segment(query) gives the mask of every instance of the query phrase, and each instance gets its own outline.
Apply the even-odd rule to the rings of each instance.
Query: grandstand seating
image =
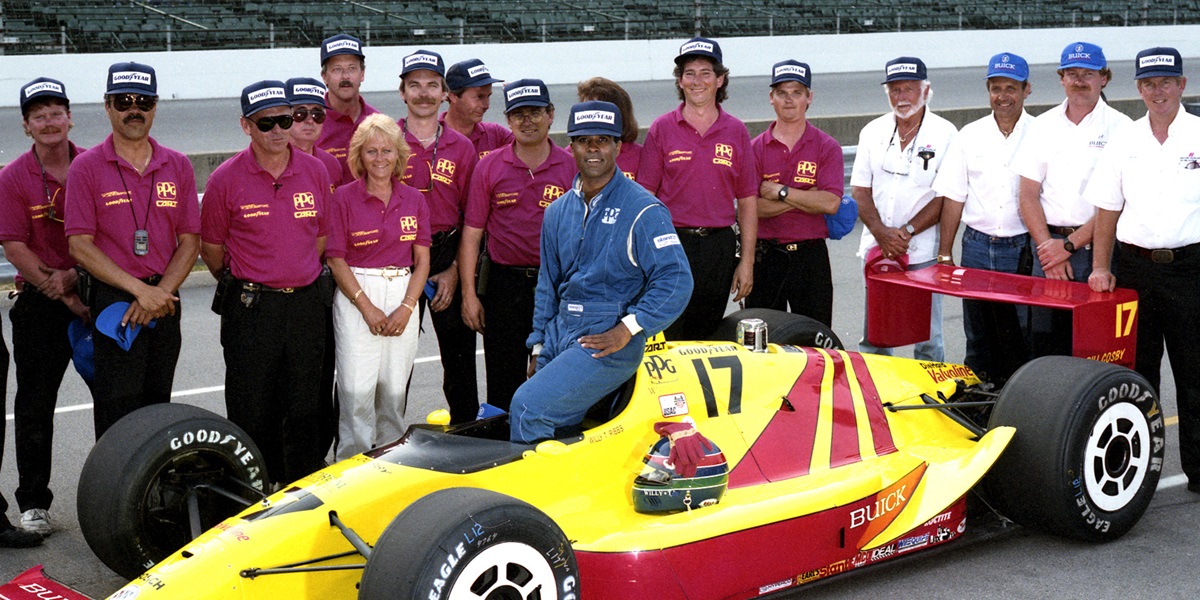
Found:
[[[90,52],[315,46],[325,37],[340,32],[353,32],[369,44],[395,45],[607,39],[685,38],[697,34],[713,37],[926,30],[1182,24],[1200,22],[1200,0],[1013,0],[1003,3],[986,0],[915,0],[902,4],[880,0],[775,0],[767,4],[726,0],[507,0],[503,2],[460,0],[402,1],[332,1],[160,0],[126,1],[74,0],[57,1],[11,0],[1,3],[0,50],[6,53]]]

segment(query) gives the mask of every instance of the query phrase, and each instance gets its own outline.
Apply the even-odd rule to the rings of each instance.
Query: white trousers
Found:
[[[349,298],[338,292],[334,307],[335,354],[339,407],[339,438],[335,455],[337,460],[342,460],[397,439],[404,431],[403,419],[407,400],[407,386],[417,351],[420,324],[417,315],[412,314],[402,334],[394,337],[373,335],[362,315]],[[386,314],[391,314],[403,301],[411,274],[389,279],[378,275],[366,275],[353,268],[357,280],[369,299]]]

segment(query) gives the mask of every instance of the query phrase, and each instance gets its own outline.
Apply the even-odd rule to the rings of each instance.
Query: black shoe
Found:
[[[27,548],[36,546],[42,544],[43,538],[40,534],[17,528],[9,527],[0,532],[0,547],[13,548]]]
[[[1200,480],[1194,480],[1189,482],[1187,486],[1187,490],[1191,492],[1200,494]]]

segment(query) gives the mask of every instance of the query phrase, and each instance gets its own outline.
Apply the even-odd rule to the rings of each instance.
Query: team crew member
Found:
[[[9,505],[4,495],[0,492],[0,548],[24,548],[37,546],[42,543],[43,538],[41,534],[21,528],[14,527],[6,515]],[[0,332],[0,384],[0,394],[6,399],[9,356],[7,347],[4,343],[2,332]],[[0,466],[2,466],[4,449],[5,433],[5,428],[0,426]]]
[[[474,146],[465,136],[439,122],[438,111],[446,96],[443,60],[437,53],[420,50],[404,58],[400,90],[401,96],[408,108],[408,117],[399,121],[406,144],[413,151],[403,171],[402,183],[421,191],[429,210],[431,238],[429,280],[434,285],[432,298],[418,293],[422,308],[428,303],[434,328],[437,334],[443,372],[443,391],[450,409],[452,424],[475,419],[478,411],[478,392],[475,358],[477,334],[463,322],[456,260],[471,175],[477,161]]]
[[[142,327],[127,352],[114,339],[93,331],[95,378],[93,387],[95,432],[97,439],[122,416],[146,405],[169,402],[181,341],[178,289],[196,262],[199,246],[200,219],[193,168],[185,155],[159,145],[149,134],[156,114],[157,80],[153,67],[136,63],[116,63],[109,68],[104,105],[113,133],[100,145],[77,157],[72,165],[65,209],[65,228],[71,255],[94,278],[89,306],[92,315],[97,315],[114,302],[131,302],[120,323],[144,326],[155,320],[154,328]]]
[[[341,292],[334,302],[340,416],[337,455],[339,461],[398,438],[402,434],[408,384],[417,350],[420,319],[413,317],[429,271],[430,220],[428,207],[420,192],[400,182],[410,151],[396,123],[383,114],[366,118],[351,140],[349,161],[356,180],[338,189],[334,196],[327,256]]]
[[[832,321],[833,286],[828,251],[825,241],[829,233],[824,215],[837,213],[844,190],[844,165],[841,147],[833,138],[806,120],[807,111],[812,102],[811,73],[808,64],[792,60],[786,60],[773,65],[769,100],[777,117],[765,132],[752,141],[756,170],[760,177],[757,205],[759,224],[754,276],[755,286],[746,300],[746,307],[786,310],[811,317],[827,325]]]
[[[1093,270],[1088,283],[1097,292],[1112,291],[1116,285],[1137,290],[1139,301],[1136,368],[1156,389],[1160,388],[1162,352],[1165,343],[1174,376],[1179,419],[1181,468],[1189,481],[1187,489],[1200,494],[1200,330],[1193,325],[1200,310],[1200,166],[1200,119],[1180,107],[1187,81],[1183,75],[1182,58],[1175,48],[1157,47],[1138,52],[1135,63],[1138,90],[1147,108],[1146,116],[1116,132],[1101,156],[1083,197],[1096,206]],[[1115,238],[1118,242],[1116,277],[1110,263]]]
[[[528,339],[535,355],[529,369],[534,372],[513,398],[510,435],[513,442],[532,443],[554,437],[561,428],[578,426],[590,406],[630,378],[641,364],[646,338],[666,328],[684,310],[692,288],[690,270],[665,206],[642,188],[618,172],[617,163],[623,133],[622,116],[616,104],[591,100],[574,105],[568,124],[571,151],[579,171],[571,190],[546,208],[541,237],[542,262],[538,279],[533,330]]]
[[[476,149],[478,158],[482,158],[492,151],[511,144],[514,138],[512,132],[501,124],[483,121],[490,106],[490,99],[493,93],[493,84],[503,82],[492,77],[488,68],[478,59],[469,59],[450,66],[444,76],[449,93],[448,98],[449,108],[439,117],[443,124],[467,137]]]
[[[67,333],[69,323],[89,316],[77,293],[76,262],[70,255],[63,227],[64,187],[72,160],[81,150],[67,138],[72,126],[69,101],[62,81],[40,77],[21,87],[19,98],[25,134],[33,139],[33,147],[0,171],[0,236],[5,256],[18,271],[16,279],[20,293],[11,311],[17,386],[14,409],[19,484],[15,496],[21,512],[21,528],[46,536],[54,530],[48,512],[54,495],[49,488],[55,410],[58,390],[73,354]]]
[[[636,181],[641,161],[643,146],[637,142],[639,130],[630,96],[619,84],[603,77],[595,77],[578,84],[577,93],[580,102],[593,101],[601,101],[613,103],[619,108],[623,123],[620,150],[617,160],[618,167],[626,177]]]
[[[292,108],[293,125],[287,132],[294,147],[317,158],[325,167],[330,177],[330,181],[336,183],[340,181],[342,172],[341,164],[331,153],[316,148],[316,142],[320,138],[327,115],[327,107],[325,100],[327,89],[324,84],[314,78],[289,78],[285,83],[288,101]]]
[[[318,281],[327,232],[325,211],[331,183],[327,172],[316,158],[291,148],[287,131],[294,121],[283,81],[267,80],[246,86],[241,93],[241,128],[250,138],[250,146],[224,162],[209,178],[202,209],[202,258],[225,291],[220,301],[222,343],[226,368],[226,414],[252,437],[263,452],[271,482],[291,482],[323,466],[325,448],[313,441],[320,439],[320,385],[327,312]]]
[[[1019,213],[1019,177],[1009,169],[1009,164],[1033,120],[1022,107],[1031,90],[1028,65],[1024,58],[1012,53],[1000,53],[990,59],[985,84],[993,113],[965,126],[951,144],[934,183],[935,192],[944,198],[941,215],[938,263],[954,265],[953,246],[960,223],[965,225],[962,241],[961,266],[1015,274],[1022,269],[1022,257],[1029,257],[1029,235]],[[963,324],[966,340],[965,363],[977,373],[997,384],[1002,384],[1018,366],[1029,359],[1021,321],[1027,320],[1027,312],[1011,305],[963,299]]]
[[[677,109],[656,119],[648,131],[638,176],[640,182],[669,208],[692,271],[695,287],[687,309],[664,334],[669,339],[705,339],[717,328],[732,294],[735,303],[749,295],[753,284],[753,249],[757,236],[757,199],[759,180],[756,176],[748,131],[742,122],[720,108],[727,92],[729,70],[722,64],[722,53],[717,41],[696,37],[682,45],[675,61],[675,83],[681,103]],[[737,223],[739,234],[734,234],[733,224]],[[739,244],[745,251],[738,257]]]
[[[907,256],[908,270],[914,270],[934,265],[938,246],[938,225],[942,201],[931,187],[957,129],[950,122],[930,111],[927,105],[932,93],[924,62],[915,57],[900,57],[886,63],[884,87],[892,111],[868,123],[861,131],[851,179],[853,197],[857,202],[864,227],[858,256],[865,259],[870,250],[878,246],[884,259],[898,259]],[[931,308],[930,339],[915,345],[914,355],[916,359],[941,362],[944,358],[941,297],[935,294]],[[868,343],[865,333],[859,345],[860,351],[891,355],[895,350],[878,348]]]
[[[1130,122],[1128,117],[1108,106],[1101,96],[1111,77],[1102,49],[1096,45],[1080,42],[1067,45],[1062,53],[1058,72],[1066,97],[1063,103],[1036,117],[1011,162],[1011,169],[1021,177],[1019,192],[1021,218],[1029,232],[1037,260],[1033,261],[1033,276],[1061,280],[1088,281],[1093,262],[1091,249],[1094,207],[1081,196],[1100,154],[1116,130]],[[1030,348],[1032,355],[1071,354],[1071,318],[1068,312],[1036,307],[1030,309]]]
[[[353,177],[347,166],[347,155],[349,142],[356,128],[367,116],[379,111],[365,102],[360,93],[360,87],[365,77],[365,56],[362,51],[361,40],[348,34],[339,34],[323,40],[321,48],[321,77],[328,89],[326,100],[328,121],[324,126],[316,146],[332,154],[342,166],[342,177],[335,184],[340,185],[352,181]]]
[[[484,336],[488,403],[507,411],[513,394],[527,377],[529,351],[525,343],[532,329],[534,295],[540,262],[539,243],[544,210],[569,188],[577,170],[569,152],[556,146],[547,136],[555,114],[546,85],[539,79],[522,79],[504,86],[506,115],[515,138],[514,142],[483,157],[472,176],[458,261],[464,322]],[[483,233],[487,232],[487,267],[482,269],[477,283],[475,271],[481,260],[479,251]]]

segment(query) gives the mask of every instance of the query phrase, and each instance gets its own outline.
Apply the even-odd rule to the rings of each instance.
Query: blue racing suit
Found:
[[[536,374],[519,388],[514,397],[510,415],[512,441],[530,443],[552,438],[557,428],[580,424],[589,407],[632,377],[641,362],[646,338],[665,329],[680,315],[688,303],[693,285],[691,271],[666,207],[640,185],[618,174],[589,202],[584,201],[578,175],[572,189],[553,202],[545,211],[540,245],[541,263],[536,291],[533,330],[526,343],[531,347],[542,343]],[[598,360],[577,341],[582,336],[606,332],[623,321],[634,335],[624,348]]]

